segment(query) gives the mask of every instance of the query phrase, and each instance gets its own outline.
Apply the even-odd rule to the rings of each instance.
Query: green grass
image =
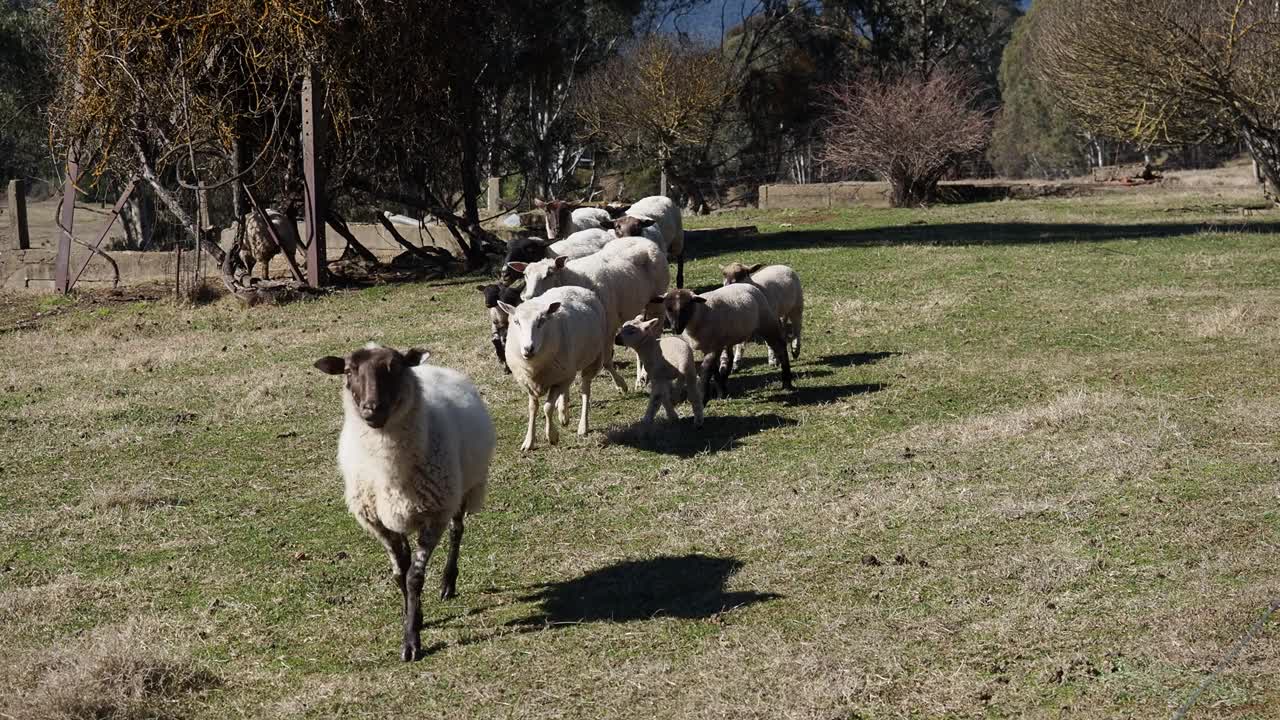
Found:
[[[692,248],[687,284],[710,286],[727,260],[789,263],[805,279],[807,327],[793,393],[782,392],[758,345],[727,402],[711,402],[705,429],[665,428],[651,445],[626,429],[642,415],[646,399],[597,382],[592,433],[522,455],[524,397],[494,363],[474,278],[342,293],[313,303],[243,309],[230,300],[192,309],[161,302],[5,297],[7,317],[58,309],[0,340],[0,667],[25,668],[0,681],[0,710],[31,707],[31,684],[58,678],[47,658],[85,644],[160,628],[161,666],[191,680],[119,712],[126,717],[671,717],[852,718],[970,716],[1167,717],[1275,596],[1280,502],[1280,224],[1271,210],[1243,218],[1230,198],[1144,194],[902,210],[737,212],[689,221],[691,227],[757,224],[759,238]],[[312,360],[370,341],[430,347],[433,361],[466,370],[483,390],[500,432],[487,510],[468,524],[457,601],[425,603],[424,661],[399,664],[398,602],[381,548],[346,514],[334,460],[340,417],[337,382],[311,369]],[[1275,618],[1198,702],[1193,717],[1277,717],[1280,622]]]

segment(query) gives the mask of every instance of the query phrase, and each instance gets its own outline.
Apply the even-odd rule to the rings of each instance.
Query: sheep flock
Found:
[[[534,450],[538,411],[541,407],[546,443],[554,446],[568,417],[569,392],[576,379],[580,394],[578,435],[588,434],[592,381],[602,370],[610,375],[621,394],[631,392],[614,367],[614,351],[633,351],[637,367],[636,391],[648,388],[649,404],[640,426],[651,431],[659,406],[671,423],[682,423],[674,405],[689,402],[693,433],[702,429],[707,404],[715,397],[729,397],[729,378],[746,342],[762,339],[769,347],[770,362],[780,365],[783,390],[793,389],[789,357],[799,355],[803,301],[799,277],[790,267],[732,264],[723,268],[724,285],[701,295],[683,287],[684,234],[678,206],[657,195],[625,207],[579,208],[560,201],[534,203],[545,213],[547,237],[511,240],[499,283],[480,286],[497,361],[528,396],[528,421],[521,452]],[[371,343],[346,355],[322,357],[313,364],[323,373],[342,376],[343,422],[336,459],[345,483],[346,506],[361,526],[383,544],[391,561],[393,578],[402,595],[403,661],[420,659],[421,595],[427,562],[447,530],[450,544],[441,580],[441,599],[456,595],[459,555],[465,517],[482,506],[497,437],[485,403],[473,382],[460,372],[426,363],[429,353],[417,348],[401,351]],[[677,261],[675,288],[670,287],[669,260]]]

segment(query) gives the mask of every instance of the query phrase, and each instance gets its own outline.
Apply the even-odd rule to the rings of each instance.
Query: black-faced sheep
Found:
[[[327,356],[315,361],[315,367],[327,374],[344,376],[342,395],[344,418],[336,459],[345,481],[346,505],[363,528],[382,542],[392,560],[394,577],[404,597],[402,661],[420,659],[421,595],[427,563],[447,528],[451,537],[449,551],[441,579],[441,599],[455,597],[464,516],[481,509],[487,488],[488,472],[495,445],[495,433],[488,411],[475,386],[465,375],[447,368],[420,364],[429,355],[419,348],[403,352],[371,344],[344,357]],[[411,551],[410,538],[417,538]]]

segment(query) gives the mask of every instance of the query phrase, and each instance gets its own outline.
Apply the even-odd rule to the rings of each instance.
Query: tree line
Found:
[[[389,0],[377,3],[345,0],[6,0],[0,6],[0,176],[55,177],[68,153],[78,154],[88,183],[118,186],[139,176],[154,200],[185,229],[194,228],[197,197],[211,196],[212,221],[224,226],[245,211],[240,184],[279,205],[298,205],[301,195],[299,87],[310,76],[322,89],[329,141],[323,146],[328,190],[345,213],[387,208],[444,219],[466,248],[482,238],[484,180],[501,177],[507,202],[526,206],[533,197],[603,200],[664,190],[695,211],[752,198],[757,184],[886,176],[901,203],[927,202],[936,179],[963,167],[1013,176],[1052,177],[1079,173],[1126,153],[1145,155],[1192,146],[1225,152],[1243,142],[1274,181],[1280,156],[1274,136],[1276,99],[1266,79],[1276,61],[1276,4],[1254,0],[1038,0],[1025,15],[1018,0],[754,0],[734,23],[680,34],[672,21],[724,0]]]

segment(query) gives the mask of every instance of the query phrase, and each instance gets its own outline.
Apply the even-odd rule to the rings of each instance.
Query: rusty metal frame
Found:
[[[241,181],[244,193],[255,213],[265,228],[267,233],[280,251],[296,280],[301,283],[308,283],[302,272],[291,253],[286,252],[272,223],[248,186]],[[248,232],[247,226],[244,231]]]
[[[55,261],[55,291],[64,294],[70,291],[71,283],[69,270],[74,221],[74,207],[80,173],[78,158],[74,148],[68,151],[64,187],[61,202],[59,222],[60,232]]]
[[[66,293],[72,289],[86,270],[94,255],[105,239],[128,200],[133,193],[140,178],[135,176],[130,181],[113,206],[110,214],[110,218],[90,248],[90,253],[76,274],[68,283]]]

